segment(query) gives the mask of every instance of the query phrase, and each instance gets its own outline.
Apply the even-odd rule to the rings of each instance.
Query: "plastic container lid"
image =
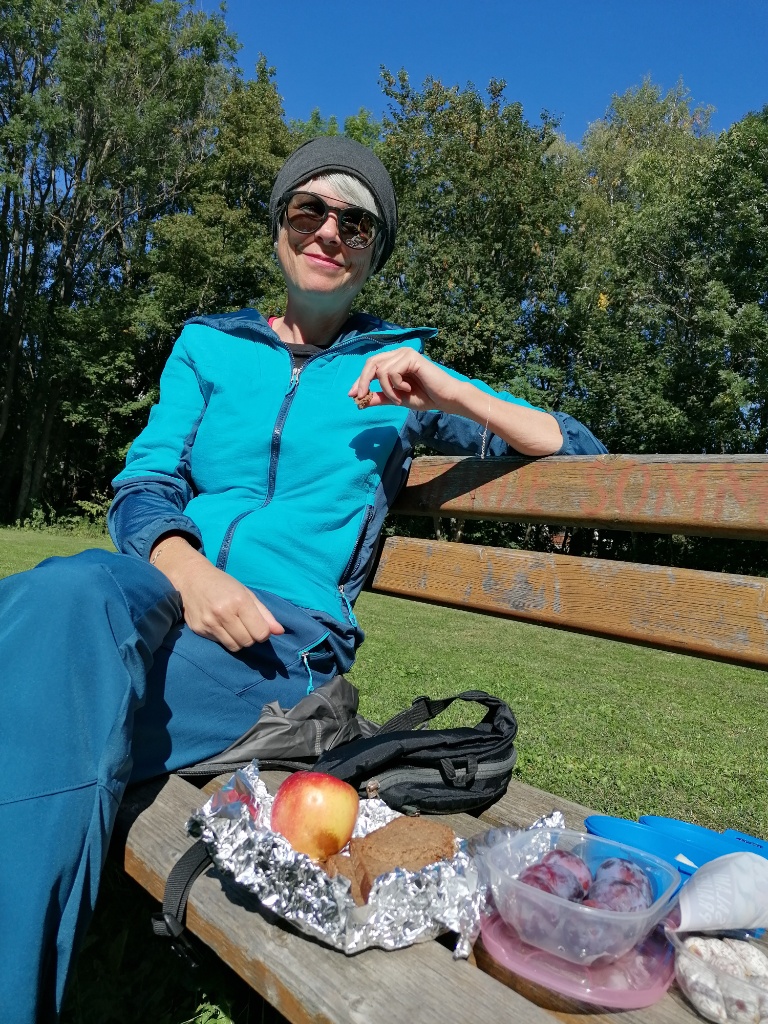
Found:
[[[629,845],[661,858],[676,866],[679,872],[687,877],[708,861],[734,851],[732,845],[719,834],[688,823],[678,822],[683,828],[668,827],[665,831],[647,824],[611,816],[593,815],[585,818],[585,827],[589,833]],[[668,824],[674,819],[667,819]]]
[[[731,829],[720,832],[679,819],[652,815],[644,815],[639,818],[639,822],[664,833],[704,845],[717,844],[722,845],[723,855],[736,852],[752,852],[768,858],[768,842],[755,836]]]
[[[735,842],[737,851],[753,852],[768,858],[768,841],[759,838],[733,829],[727,829],[722,834],[723,837]]]
[[[639,823],[646,825],[668,835],[672,835],[682,839],[706,846],[709,841],[716,842],[723,839],[721,833],[706,827],[675,818],[653,815],[644,815],[639,818]]]
[[[581,1001],[617,1009],[634,1009],[650,1006],[663,997],[674,977],[674,951],[658,928],[646,940],[619,959],[610,963],[574,964],[522,942],[517,933],[496,914],[482,923],[483,944],[493,958],[514,973],[547,989]]]

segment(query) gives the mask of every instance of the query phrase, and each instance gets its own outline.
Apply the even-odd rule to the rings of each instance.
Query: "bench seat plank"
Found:
[[[752,665],[768,666],[768,579],[757,577],[604,560],[392,536],[386,540],[372,584],[373,590],[645,644]]]
[[[422,1024],[443,1024],[447,1021],[476,1021],[479,1007],[487,1020],[517,1019],[525,1024],[552,1024],[548,1013],[465,961],[453,961],[450,951],[438,942],[423,943],[393,954],[373,949],[350,958],[299,935],[268,916],[247,892],[228,886],[212,870],[195,881],[188,905],[186,926],[293,1024],[389,1024],[396,1019]],[[190,812],[201,803],[201,792],[185,780],[173,776],[127,795],[121,814],[123,829],[129,828],[124,855],[125,871],[160,901],[165,880],[173,865],[192,843],[183,826]]]
[[[762,540],[768,538],[768,455],[717,456],[707,455],[608,455],[604,456],[551,457],[537,460],[503,458],[482,460],[465,457],[420,457],[413,462],[408,482],[392,511],[401,513],[526,522]]]
[[[615,1024],[615,1011],[604,1011],[534,989],[499,966],[478,941],[476,948],[477,965],[452,959],[449,949],[439,942],[424,943],[392,954],[373,949],[349,958],[297,934],[263,910],[254,897],[210,871],[194,883],[187,911],[187,929],[199,938],[293,1024],[383,1024],[404,1018],[417,1024],[444,1024],[447,1019],[462,1024],[477,1021],[479,1006],[485,1019],[516,1019],[525,1024],[552,1024],[553,1016],[567,1024]],[[222,776],[201,790],[174,775],[129,791],[120,810],[118,833],[125,841],[124,857],[125,871],[160,901],[167,873],[192,842],[183,826],[189,813],[228,777]],[[514,780],[505,798],[478,819],[465,815],[440,816],[463,836],[496,824],[526,824],[555,808],[563,810],[570,827],[581,828],[585,808]],[[689,1024],[696,1017],[678,993],[671,993],[651,1009],[622,1012],[624,1024]],[[264,772],[269,789],[273,792],[286,773]]]
[[[495,803],[481,814],[479,818],[486,828],[509,825],[525,828],[538,818],[555,810],[561,811],[565,817],[566,827],[579,831],[584,831],[584,819],[595,812],[588,808],[574,802],[529,785],[513,778],[510,782],[506,793]]]

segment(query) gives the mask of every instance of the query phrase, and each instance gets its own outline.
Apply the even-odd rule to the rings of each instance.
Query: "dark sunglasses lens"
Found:
[[[373,242],[376,234],[376,221],[369,212],[361,208],[351,208],[341,213],[339,217],[339,232],[342,240],[349,248],[365,248]]]
[[[300,233],[308,234],[317,230],[327,219],[329,208],[322,198],[311,193],[297,192],[290,196],[286,208],[286,217],[291,228]],[[377,229],[376,217],[358,206],[343,210],[332,207],[338,218],[339,234],[344,244],[351,248],[366,248],[374,241]]]
[[[309,193],[295,193],[289,200],[286,210],[287,220],[292,228],[301,233],[310,233],[318,229],[327,218],[327,208],[325,204],[320,198]]]

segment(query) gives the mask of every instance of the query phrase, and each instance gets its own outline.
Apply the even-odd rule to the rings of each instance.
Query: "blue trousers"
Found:
[[[274,595],[259,595],[286,628],[286,634],[233,655],[182,624],[180,597],[162,573],[137,558],[92,549],[68,559],[51,558],[34,569],[0,581],[0,1005],[12,1008],[17,1024],[56,1020],[61,1008],[68,972],[95,903],[100,876],[119,802],[127,785],[220,753],[256,721],[265,703],[277,700],[283,708],[293,706],[308,690],[310,666],[315,687],[327,682],[337,671],[333,653],[323,641],[326,630],[308,614]]]

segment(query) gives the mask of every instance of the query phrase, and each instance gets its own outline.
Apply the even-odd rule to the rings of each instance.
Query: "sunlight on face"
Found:
[[[337,297],[339,307],[350,306],[369,276],[374,249],[373,245],[360,249],[345,245],[340,238],[337,215],[331,212],[325,221],[312,232],[305,234],[291,229],[284,216],[280,228],[277,245],[277,256],[290,295],[300,293],[305,297],[314,293],[326,306],[330,298]],[[344,201],[324,181],[312,179],[299,187],[303,190],[321,195],[331,205],[346,209],[355,205]]]

